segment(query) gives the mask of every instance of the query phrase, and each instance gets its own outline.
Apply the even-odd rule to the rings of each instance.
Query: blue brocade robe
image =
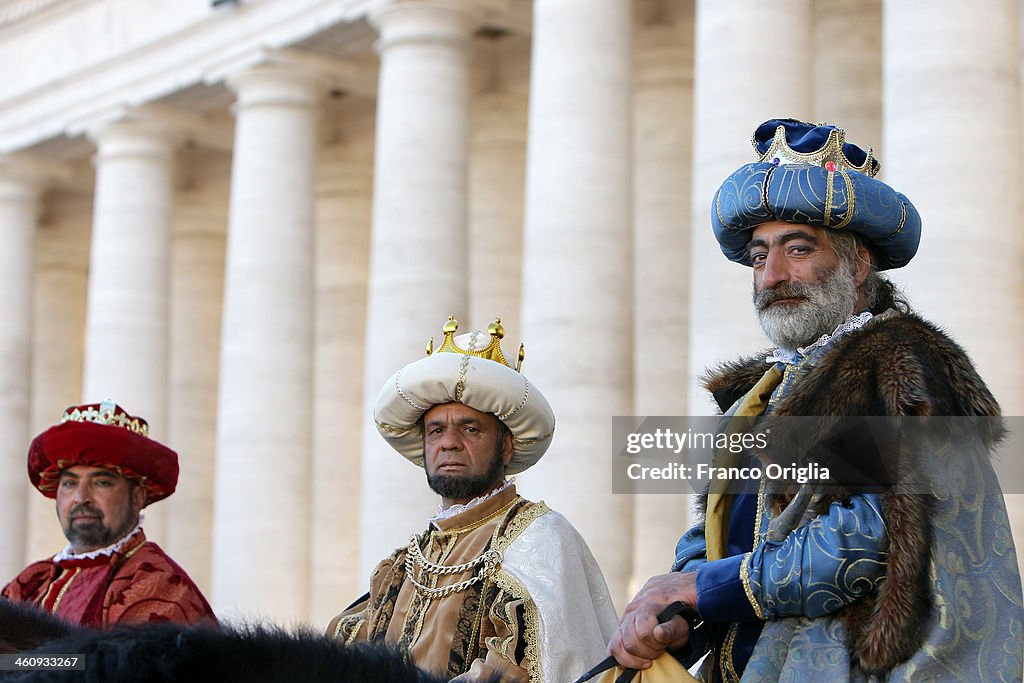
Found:
[[[688,667],[712,650],[699,669],[705,680],[724,681],[890,680],[1021,681],[1024,613],[1015,553],[1000,488],[989,463],[985,445],[978,443],[974,453],[928,453],[921,460],[931,488],[929,526],[930,552],[923,598],[927,607],[916,626],[922,642],[896,664],[875,677],[862,669],[841,610],[885,588],[890,550],[885,499],[875,492],[846,496],[778,538],[767,539],[771,516],[763,479],[757,490],[732,497],[725,558],[707,561],[704,524],[692,528],[678,541],[673,571],[697,571],[698,610],[706,626],[693,632],[690,644],[677,655]],[[843,414],[844,387],[832,375],[827,382],[804,382],[819,364],[829,365],[837,353],[855,356],[850,347],[878,344],[880,354],[892,340],[875,341],[891,316],[881,316],[865,329],[817,348],[786,367],[783,380],[770,397],[769,413],[793,392],[814,393],[826,385],[836,396],[830,414]],[[962,351],[937,331],[913,316],[899,316],[896,333],[901,341],[916,332],[943,352],[943,340],[957,353]],[[939,403],[938,415],[960,415],[958,406]],[[897,630],[888,639],[897,641],[910,635]],[[869,623],[886,625],[885,614]]]

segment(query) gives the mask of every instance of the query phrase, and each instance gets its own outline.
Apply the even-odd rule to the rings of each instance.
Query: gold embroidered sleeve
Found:
[[[503,683],[529,683],[529,673],[523,668],[515,665],[491,651],[489,651],[484,659],[476,659],[468,672],[452,679],[451,683],[475,683],[479,681],[499,681]]]
[[[740,570],[740,577],[744,590],[745,594],[755,613],[758,619],[766,620],[766,617],[761,606],[755,597],[750,583],[749,570],[749,564],[752,553],[746,553],[741,563]]]
[[[380,609],[379,603],[389,596],[388,587],[397,580],[393,573],[400,550],[396,550],[393,554],[378,564],[370,578],[370,591],[363,599],[351,605],[331,620],[326,631],[327,637],[337,639],[347,643],[358,640],[364,641],[369,639],[369,622],[375,606]]]
[[[366,598],[351,606],[331,620],[326,631],[327,637],[336,639],[348,643],[358,640],[367,640],[366,626],[367,622],[366,615],[369,608],[369,595]]]
[[[475,660],[469,671],[453,680],[462,683],[486,679],[497,675],[502,682],[529,683],[528,667],[525,658],[525,648],[524,634],[525,626],[523,601],[515,598],[502,589],[495,597],[488,611],[488,617],[481,634],[484,644],[484,656]]]
[[[365,641],[367,638],[366,620],[362,612],[356,614],[347,616],[343,614],[335,617],[329,624],[326,635],[331,638],[339,640],[346,643],[350,643],[356,641]]]

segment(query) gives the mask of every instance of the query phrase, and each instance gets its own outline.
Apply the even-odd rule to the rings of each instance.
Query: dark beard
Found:
[[[830,271],[816,270],[817,281],[813,282],[788,282],[753,293],[753,303],[763,330],[768,338],[780,348],[794,350],[811,344],[823,335],[829,334],[856,312],[857,292],[853,277],[841,262]],[[800,304],[788,304],[778,308],[768,307],[773,301],[793,297],[805,298]]]
[[[490,491],[503,479],[504,471],[503,448],[503,439],[499,438],[491,461],[487,470],[484,474],[472,477],[466,476],[443,474],[426,474],[428,485],[436,493],[444,498],[451,500],[469,500],[480,496]]]
[[[131,516],[125,519],[124,523],[116,528],[108,527],[105,520],[102,516],[97,520],[91,520],[87,522],[77,521],[70,521],[65,531],[65,536],[72,546],[77,547],[100,549],[113,544],[122,538],[139,522]],[[69,518],[80,510],[79,506],[69,510]],[[93,511],[103,515],[94,507]]]

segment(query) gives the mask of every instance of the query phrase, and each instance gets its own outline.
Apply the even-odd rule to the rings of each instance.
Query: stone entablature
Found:
[[[27,0],[0,4],[0,18],[10,19],[0,26],[0,63],[18,66],[7,70],[0,84],[0,152],[14,151],[65,133],[99,112],[123,104],[142,104],[206,81],[219,66],[253,50],[290,46],[330,26],[359,22],[375,0],[290,0],[286,2],[245,2],[219,6],[173,3],[162,5],[157,24],[149,4],[116,0],[85,0],[79,1]],[[46,21],[31,21],[29,14],[41,16],[45,9]]]

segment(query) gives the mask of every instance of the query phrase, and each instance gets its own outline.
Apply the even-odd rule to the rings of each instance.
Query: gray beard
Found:
[[[839,264],[828,274],[816,272],[817,282],[784,283],[772,288],[753,293],[753,302],[762,328],[768,338],[778,347],[788,350],[795,350],[809,345],[822,336],[831,333],[853,314],[857,301],[857,290],[852,276],[843,265]],[[784,304],[770,307],[771,302],[790,297],[801,297],[806,300],[796,304]]]

